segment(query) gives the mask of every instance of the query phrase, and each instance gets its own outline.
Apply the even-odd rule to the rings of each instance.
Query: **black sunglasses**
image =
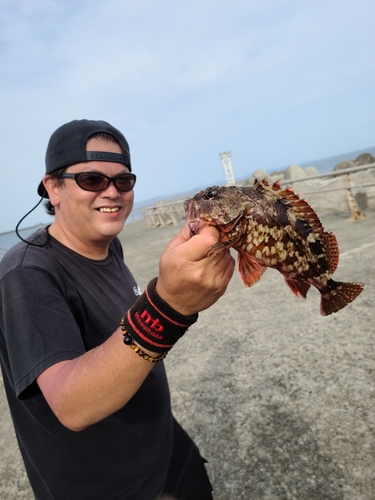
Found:
[[[136,175],[131,173],[125,173],[115,177],[109,177],[101,173],[89,172],[83,172],[79,173],[65,173],[61,175],[61,178],[70,178],[74,179],[80,188],[87,191],[101,191],[106,189],[112,182],[119,191],[126,192],[133,190],[136,180]]]

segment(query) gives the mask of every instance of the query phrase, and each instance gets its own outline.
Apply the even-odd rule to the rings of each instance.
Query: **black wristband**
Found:
[[[191,316],[185,316],[176,311],[160,297],[156,291],[156,287],[157,277],[148,284],[146,289],[127,313],[124,317],[124,323],[127,331],[133,340],[142,347],[154,352],[163,353],[169,351],[178,340],[192,324],[196,322],[198,318],[198,314]]]

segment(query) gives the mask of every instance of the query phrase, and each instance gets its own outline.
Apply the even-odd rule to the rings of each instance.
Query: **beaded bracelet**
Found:
[[[133,349],[133,351],[145,360],[152,363],[156,363],[162,361],[167,356],[167,352],[163,353],[159,356],[155,357],[149,355],[145,352],[136,344],[134,342],[132,338],[128,332],[125,325],[124,318],[122,318],[120,323],[121,329],[123,333],[123,341],[125,345],[127,345]]]

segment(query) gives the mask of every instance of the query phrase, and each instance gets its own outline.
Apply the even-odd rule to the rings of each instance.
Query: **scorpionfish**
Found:
[[[338,243],[334,234],[330,232],[325,232],[320,219],[308,203],[295,194],[292,188],[282,189],[279,181],[270,185],[266,178],[261,181],[255,180],[253,187],[210,187],[198,193],[184,203],[188,223],[193,234],[203,225],[213,225],[220,231],[219,241],[211,247],[208,253],[209,257],[217,255],[225,249],[232,247],[238,252],[238,270],[243,283],[250,287],[260,280],[267,267],[276,269],[281,273],[292,292],[298,297],[305,298],[311,285],[315,286],[321,294],[320,312],[324,316],[337,312],[351,302],[362,292],[364,284],[360,282],[336,282],[331,277],[338,265],[339,255]]]

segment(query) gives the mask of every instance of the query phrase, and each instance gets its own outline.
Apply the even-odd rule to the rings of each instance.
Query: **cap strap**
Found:
[[[87,160],[88,161],[105,161],[116,162],[124,164],[129,163],[129,159],[127,157],[127,162],[125,156],[126,155],[108,152],[88,151],[86,152]]]

